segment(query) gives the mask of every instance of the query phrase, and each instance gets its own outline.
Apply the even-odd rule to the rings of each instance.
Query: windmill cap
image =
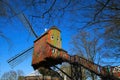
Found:
[[[33,42],[35,42],[47,34],[48,34],[49,31],[53,29],[55,29],[61,32],[56,26],[53,26],[49,29],[39,37]]]
[[[59,27],[53,26],[48,30],[55,29],[61,32],[58,28]]]

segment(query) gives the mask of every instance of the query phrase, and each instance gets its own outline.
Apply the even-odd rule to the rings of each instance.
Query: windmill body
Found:
[[[67,57],[66,55],[67,55],[63,49],[61,49],[61,39],[60,30],[55,27],[52,27],[36,40],[34,42],[34,50],[32,60],[32,65],[34,69],[37,69],[41,67],[50,67],[56,64],[62,63],[63,61],[62,57],[63,55]]]

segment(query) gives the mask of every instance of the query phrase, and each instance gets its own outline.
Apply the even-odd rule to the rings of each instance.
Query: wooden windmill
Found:
[[[43,74],[45,74],[49,72],[53,72],[53,71],[50,67],[54,66],[58,64],[61,64],[63,62],[67,62],[69,63],[74,67],[70,70],[72,70],[72,75],[70,76],[66,74],[67,76],[73,80],[80,80],[82,79],[81,66],[85,68],[93,73],[94,73],[102,78],[102,80],[120,80],[120,75],[119,77],[120,72],[113,73],[113,71],[111,67],[104,67],[94,63],[95,62],[92,62],[82,57],[75,55],[74,56],[70,56],[67,52],[68,51],[63,50],[61,47],[61,36],[60,34],[61,32],[57,27],[53,26],[48,30],[45,33],[39,37],[34,33],[34,30],[33,33],[36,37],[37,38],[34,42],[34,46],[28,49],[22,53],[15,56],[8,60],[8,63],[12,66],[16,66],[20,61],[19,59],[22,57],[26,56],[26,53],[32,49],[34,49],[32,57],[32,66],[34,69],[35,70],[37,69],[38,70]],[[27,22],[28,20],[26,18],[25,16],[25,19]],[[28,22],[29,24],[30,26],[30,23]],[[62,72],[65,74],[63,71]],[[31,28],[32,30],[32,27]]]
[[[58,50],[63,51],[65,50],[61,49],[61,37],[60,33],[61,33],[59,29],[57,27],[53,26],[43,34],[39,37],[35,34],[34,30],[33,30],[31,25],[27,19],[23,13],[23,15],[24,19],[29,26],[31,30],[36,38],[36,40],[34,42],[34,46],[33,46],[29,48],[23,52],[14,56],[15,57],[10,58],[7,62],[9,63],[11,67],[14,67],[22,62],[23,58],[24,60],[26,56],[30,56],[28,55],[32,53],[27,53],[33,49],[34,51],[33,50],[33,55],[31,56],[32,58],[32,66],[35,70],[38,69],[42,71],[42,70],[46,71],[45,70],[47,71],[52,69],[50,67],[57,64],[62,63],[62,59],[58,58],[59,55],[60,57],[60,52],[56,52],[56,49],[52,49],[55,48],[53,47],[60,49]],[[53,48],[50,48],[51,45]],[[49,60],[50,62],[47,61]]]

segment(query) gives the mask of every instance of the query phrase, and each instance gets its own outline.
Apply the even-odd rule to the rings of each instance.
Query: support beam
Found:
[[[74,79],[62,70],[56,66],[53,66],[59,70],[68,77],[72,80]]]
[[[71,76],[73,79],[74,80],[82,80],[82,75],[81,66],[78,66],[78,64],[71,64],[71,73],[72,71]]]

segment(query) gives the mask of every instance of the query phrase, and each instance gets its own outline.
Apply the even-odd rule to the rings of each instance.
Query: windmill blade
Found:
[[[24,13],[21,13],[17,15],[17,16],[22,23],[29,31],[34,37],[35,35],[35,38],[39,38],[38,37],[33,28],[31,24],[27,18]]]
[[[17,65],[24,61],[28,56],[31,56],[32,52],[30,54],[30,51],[32,51],[33,47],[30,47],[30,48],[19,54],[18,54],[11,58],[7,61],[12,68],[13,68]],[[17,16],[24,25],[32,34],[33,35],[37,38],[38,38],[38,37],[34,30],[32,26],[27,18],[24,13],[21,13],[17,15]]]
[[[7,61],[9,65],[13,68],[17,65],[24,61],[25,59],[32,55],[32,52],[30,51],[33,51],[33,46],[23,52],[19,54],[16,55],[8,60]]]

